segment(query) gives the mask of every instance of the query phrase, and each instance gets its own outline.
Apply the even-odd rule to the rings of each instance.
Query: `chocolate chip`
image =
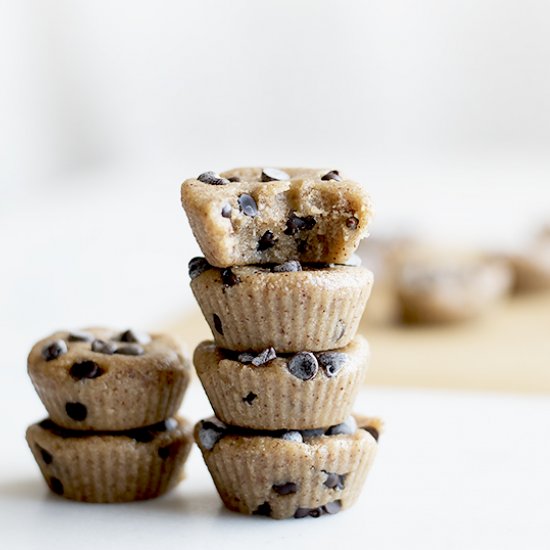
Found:
[[[240,278],[233,272],[231,268],[222,269],[221,276],[223,284],[227,287],[231,287],[241,282]]]
[[[151,341],[151,337],[146,333],[133,330],[129,329],[122,333],[119,338],[120,342],[135,343],[144,345],[149,343]]]
[[[230,182],[241,182],[241,178],[237,176],[231,176],[233,177],[229,177],[228,180]]]
[[[294,514],[294,518],[299,519],[307,517],[311,517],[316,518],[320,517],[324,512],[323,507],[319,507],[317,508],[298,508]]]
[[[272,512],[271,505],[266,501],[257,508],[253,513],[253,515],[257,515],[270,517]]]
[[[287,368],[292,375],[304,381],[311,379],[318,373],[318,363],[314,354],[310,352],[299,352],[288,361]]]
[[[337,323],[335,329],[335,341],[338,342],[344,336],[346,329],[346,325],[344,321],[340,319]]]
[[[344,489],[344,485],[346,474],[340,474],[325,472],[327,474],[327,478],[324,483],[325,486],[330,489],[335,489],[340,490]]]
[[[50,478],[49,483],[51,489],[55,494],[59,495],[63,495],[64,491],[64,488],[62,483],[57,477],[54,477]]]
[[[104,371],[95,362],[87,360],[89,361],[78,362],[73,364],[69,371],[70,376],[76,380],[89,379],[93,379],[98,377],[102,375]]]
[[[297,251],[299,254],[303,254],[306,252],[308,243],[307,240],[303,239],[302,239],[297,242]]]
[[[292,482],[288,482],[286,483],[277,485],[273,485],[272,488],[276,493],[280,495],[284,495],[295,494],[298,490],[298,486],[296,483]]]
[[[168,446],[160,447],[157,452],[159,457],[164,460],[168,458],[170,456],[171,452],[171,447],[169,444]]]
[[[285,172],[281,170],[274,168],[263,168],[261,175],[261,182],[278,181],[285,181],[290,179],[290,176]]]
[[[224,335],[223,326],[220,318],[217,314],[213,314],[213,320],[215,328],[218,333],[223,336]]]
[[[117,347],[115,354],[134,356],[139,356],[145,353],[143,347],[137,344],[128,344]]]
[[[303,438],[306,439],[318,437],[324,435],[325,431],[324,429],[308,429],[306,430],[302,430],[301,433]]]
[[[66,414],[72,419],[76,421],[82,421],[86,419],[87,415],[87,410],[86,406],[81,403],[77,402],[68,402],[65,406]]]
[[[203,447],[207,450],[212,450],[215,445],[225,434],[227,428],[225,424],[215,418],[213,419],[203,421],[199,430],[199,439]]]
[[[316,224],[316,219],[312,216],[300,217],[295,214],[295,212],[291,212],[289,217],[286,223],[286,228],[283,232],[287,235],[293,235],[302,230],[311,230]]]
[[[37,444],[37,448],[41,455],[43,462],[47,465],[51,464],[53,462],[53,458],[52,454],[47,451],[38,445]]]
[[[105,341],[97,339],[92,342],[91,349],[93,352],[100,353],[110,355],[114,354],[117,348],[116,344],[110,341]]]
[[[273,347],[269,347],[261,352],[251,361],[254,366],[260,366],[271,361],[276,358],[276,353]]]
[[[238,355],[237,358],[238,361],[244,364],[252,363],[253,359],[257,356],[249,352],[243,352]]]
[[[253,393],[254,392],[249,392],[246,397],[243,398],[243,402],[245,402],[250,405],[251,405],[253,401],[257,398],[257,394]]]
[[[370,434],[371,434],[374,439],[378,442],[379,436],[379,431],[373,426],[365,426],[361,428],[366,431]]]
[[[204,272],[212,268],[212,266],[208,263],[206,259],[202,257],[194,257],[189,261],[188,265],[188,269],[189,277],[193,280],[199,276]]]
[[[232,208],[230,204],[226,203],[222,208],[221,213],[222,217],[227,218],[231,218],[232,210]]]
[[[348,359],[347,354],[340,352],[328,351],[330,352],[324,352],[317,354],[317,358],[320,366],[328,378],[334,377],[345,365]]]
[[[225,185],[229,183],[229,179],[221,178],[219,175],[212,171],[207,171],[207,172],[200,174],[197,179],[201,182],[213,185]]]
[[[291,260],[278,265],[277,265],[272,268],[272,271],[276,273],[289,272],[297,272],[302,271],[302,267],[300,262],[296,260]]]
[[[302,434],[298,431],[290,431],[286,432],[281,435],[281,439],[288,441],[294,442],[298,442],[302,443],[303,442],[303,438]]]
[[[159,427],[159,431],[172,431],[176,429],[179,425],[178,421],[174,418],[169,418],[160,424],[164,427],[163,428],[162,430]]]
[[[330,427],[325,433],[330,436],[337,435],[350,435],[354,433],[357,429],[357,425],[356,421],[354,417],[350,416],[346,421],[337,425]]]
[[[335,181],[342,181],[342,177],[339,175],[339,171],[337,170],[332,170],[327,173],[321,177],[321,180],[326,181],[334,180]]]
[[[346,225],[349,229],[353,230],[357,229],[359,222],[358,217],[357,219],[354,215],[346,220]]]
[[[244,215],[248,216],[253,218],[258,215],[258,210],[257,203],[251,195],[247,194],[243,194],[239,196],[238,201],[239,206]]]
[[[263,251],[273,247],[277,240],[274,235],[272,231],[268,230],[260,237],[257,247],[257,251]]]
[[[68,349],[66,342],[60,339],[54,341],[49,344],[45,345],[42,349],[41,353],[42,357],[45,361],[49,361],[54,360],[66,353],[67,353]]]
[[[156,434],[153,426],[149,427],[146,427],[128,430],[128,435],[137,442],[142,443],[148,443],[154,440]]]
[[[326,514],[333,514],[337,513],[342,509],[342,505],[340,500],[337,500],[330,502],[323,506],[323,509]]]
[[[91,334],[87,332],[81,331],[74,331],[69,333],[68,337],[68,341],[71,342],[90,342],[94,340],[94,336]]]

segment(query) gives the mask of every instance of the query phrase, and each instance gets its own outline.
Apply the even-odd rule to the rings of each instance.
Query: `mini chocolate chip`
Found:
[[[337,170],[332,170],[327,173],[321,177],[321,180],[326,181],[334,180],[335,181],[342,181],[342,177],[339,175],[339,171]]]
[[[229,180],[225,178],[221,178],[219,175],[212,171],[207,171],[207,172],[200,174],[197,179],[202,182],[213,185],[225,185],[229,183]]]
[[[340,474],[325,472],[327,474],[327,478],[324,483],[325,486],[330,489],[335,489],[340,490],[344,489],[344,485],[346,474]]]
[[[110,341],[105,341],[97,339],[92,342],[91,349],[93,352],[100,353],[110,355],[114,354],[117,348],[116,344]]]
[[[379,431],[373,426],[365,426],[361,428],[366,431],[370,434],[371,434],[374,439],[378,442],[379,436]]]
[[[147,344],[151,341],[151,337],[147,333],[134,330],[130,329],[123,332],[118,339],[122,342],[141,344],[143,345]]]
[[[337,323],[335,329],[335,341],[338,342],[344,336],[346,329],[346,325],[344,321],[340,319]]]
[[[296,260],[291,260],[278,265],[277,265],[272,268],[272,271],[276,273],[289,272],[297,272],[302,271],[302,267],[300,262]]]
[[[354,215],[346,220],[346,225],[349,229],[353,230],[357,229],[359,222],[358,217],[357,219]]]
[[[158,430],[161,431],[171,431],[175,430],[178,426],[178,421],[174,418],[168,418],[168,419],[161,423],[163,427],[163,430]]]
[[[91,334],[87,332],[81,331],[74,331],[69,333],[68,337],[68,341],[71,342],[90,342],[94,340],[94,336]]]
[[[348,359],[347,354],[340,352],[331,351],[327,352],[323,352],[316,355],[320,366],[329,378],[333,377],[343,368],[346,363]]]
[[[253,393],[254,392],[249,392],[247,396],[243,398],[243,402],[245,402],[250,405],[252,405],[252,402],[257,398],[257,394]]]
[[[47,451],[38,445],[37,444],[37,448],[41,455],[43,462],[48,465],[52,463],[53,462],[53,458],[52,454]]]
[[[263,168],[261,175],[261,182],[278,181],[285,181],[290,179],[290,176],[285,172],[281,170],[274,168]]]
[[[245,364],[252,363],[253,359],[257,356],[249,352],[243,352],[238,355],[237,358],[238,361]]]
[[[157,452],[159,457],[164,460],[168,458],[170,456],[171,452],[171,447],[169,444],[168,446],[160,447]]]
[[[213,320],[215,328],[218,333],[223,336],[224,335],[222,322],[220,318],[217,314],[213,314]]]
[[[272,488],[276,493],[280,495],[284,495],[295,494],[298,490],[298,485],[293,482],[287,482],[283,484],[273,485]]]
[[[134,356],[139,356],[145,353],[144,348],[137,344],[127,344],[117,347],[115,354]]]
[[[258,215],[258,210],[257,203],[251,195],[247,194],[243,194],[239,196],[238,201],[239,206],[244,215],[248,216],[253,218]]]
[[[229,268],[223,269],[221,273],[221,277],[223,284],[227,287],[231,287],[241,282],[241,279],[234,273],[230,267]]]
[[[277,240],[274,235],[272,231],[268,230],[260,237],[257,247],[257,251],[264,251],[274,246]]]
[[[215,445],[225,434],[227,428],[226,425],[217,419],[212,419],[203,421],[199,430],[199,439],[203,447],[207,450],[212,450]]]
[[[301,433],[303,438],[306,439],[318,437],[324,435],[325,431],[324,429],[308,429],[306,430],[302,430]]]
[[[320,517],[324,512],[323,506],[316,508],[298,508],[294,514],[294,518],[299,519],[307,517],[311,517],[316,518]]]
[[[241,182],[241,178],[237,176],[231,176],[233,177],[229,177],[228,180],[230,182]]]
[[[98,377],[102,375],[104,371],[95,362],[87,360],[89,361],[78,362],[73,364],[69,371],[70,376],[76,380],[89,379],[93,379]]]
[[[64,491],[64,488],[62,483],[58,478],[54,477],[52,477],[49,482],[51,490],[56,494],[59,495],[63,495]]]
[[[281,439],[288,441],[294,442],[298,442],[302,443],[303,442],[303,438],[302,434],[298,431],[290,431],[286,432],[281,435]]]
[[[257,356],[252,359],[251,363],[255,366],[260,366],[266,363],[271,361],[276,358],[276,353],[273,347],[269,347],[262,351]]]
[[[316,219],[312,216],[300,217],[295,214],[295,212],[291,212],[289,218],[286,223],[286,228],[283,232],[287,235],[293,235],[302,230],[311,230],[316,224]]]
[[[87,410],[86,406],[81,403],[77,402],[67,402],[65,405],[65,409],[68,416],[72,419],[76,421],[82,421],[86,419],[87,415]]]
[[[155,436],[155,432],[153,427],[144,427],[142,428],[133,429],[128,431],[128,435],[137,442],[142,443],[148,443],[154,440]]]
[[[288,371],[294,376],[304,381],[311,379],[318,373],[318,363],[314,354],[310,352],[299,352],[288,361],[287,366]]]
[[[346,421],[337,425],[330,427],[325,433],[330,436],[337,435],[350,435],[354,433],[357,429],[357,425],[356,421],[354,417],[350,416]]]
[[[328,514],[333,514],[337,513],[342,509],[342,505],[340,500],[337,500],[330,502],[323,506],[324,512]]]
[[[42,349],[41,353],[42,357],[45,361],[49,361],[54,360],[66,353],[67,353],[68,349],[66,342],[60,339],[54,341],[49,344],[45,345]]]
[[[208,263],[206,259],[202,257],[194,257],[189,261],[188,265],[188,269],[189,277],[193,280],[206,271],[213,267]]]
[[[257,515],[270,517],[272,512],[271,505],[266,501],[257,508],[253,513],[253,515]]]
[[[221,213],[222,217],[227,218],[231,218],[232,210],[232,208],[230,204],[226,203],[222,208]]]

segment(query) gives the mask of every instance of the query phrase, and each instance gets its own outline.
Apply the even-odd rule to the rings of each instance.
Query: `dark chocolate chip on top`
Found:
[[[300,352],[296,354],[288,361],[287,366],[288,371],[294,376],[304,381],[311,379],[318,373],[318,362],[314,354],[310,352]]]
[[[66,342],[64,340],[58,339],[48,344],[43,347],[41,353],[42,357],[45,361],[49,361],[54,360],[66,353],[67,353],[68,349]]]
[[[326,181],[334,180],[335,181],[342,181],[343,178],[340,175],[338,170],[332,170],[327,173],[321,177],[321,180]]]
[[[119,355],[138,356],[142,355],[146,352],[141,345],[133,343],[122,345],[117,347],[115,353]]]
[[[91,349],[93,352],[105,354],[110,355],[114,354],[117,348],[117,346],[114,342],[110,341],[106,341],[97,339],[92,342]]]
[[[281,170],[274,168],[263,168],[261,175],[261,182],[278,181],[285,181],[290,179],[290,176],[285,172]]]
[[[141,344],[143,345],[147,344],[151,341],[151,337],[147,333],[129,329],[120,334],[119,339],[122,342]]]
[[[228,179],[219,177],[219,175],[212,171],[208,171],[199,175],[197,179],[202,182],[213,185],[226,185],[230,183]]]

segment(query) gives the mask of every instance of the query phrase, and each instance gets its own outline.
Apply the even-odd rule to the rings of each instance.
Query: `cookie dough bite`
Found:
[[[212,267],[204,258],[195,258],[189,263],[192,290],[212,331],[216,344],[223,348],[238,351],[253,351],[260,352],[272,346],[279,354],[303,350],[312,351],[330,350],[347,346],[354,337],[373,284],[373,277],[371,271],[358,266],[303,264],[295,260],[269,266],[245,266],[222,269]]]
[[[293,354],[278,355],[272,347],[259,353],[231,352],[219,348],[212,342],[204,342],[197,347],[194,356],[194,364],[217,417],[227,424],[253,429],[266,430],[292,430],[307,429],[337,424],[344,421],[350,414],[359,389],[363,382],[370,353],[368,342],[358,335],[348,346],[338,350],[311,353],[307,351]]]
[[[550,290],[550,225],[542,230],[535,240],[522,251],[511,256],[510,260],[515,276],[515,286],[517,291],[524,292]]]
[[[413,323],[446,323],[472,319],[480,315],[510,292],[512,281],[511,271],[505,262],[480,255],[435,255],[430,257],[418,257],[414,260],[410,259],[403,263],[397,279],[397,295],[403,321]]]
[[[367,235],[367,226],[372,216],[372,207],[368,196],[361,185],[342,177],[337,170],[294,168],[277,169],[269,168],[239,168],[218,175],[210,171],[183,182],[181,189],[182,202],[194,234],[203,253],[209,264],[220,267],[267,263],[279,264],[291,260],[306,262],[344,263],[356,249],[361,239]]]
[[[35,388],[54,423],[65,428],[77,430],[125,430],[154,424],[172,416],[177,412],[190,379],[190,361],[182,353],[178,345],[168,335],[139,333],[132,330],[121,332],[103,328],[93,328],[77,332],[59,331],[40,341],[32,348],[28,360],[28,372]]]
[[[155,498],[173,488],[182,478],[184,465],[193,443],[191,425],[181,418],[172,418],[151,426],[120,432],[86,432],[70,430],[59,427],[49,419],[30,426],[26,434],[28,444],[46,482],[52,492],[69,499],[86,502],[107,503],[123,502]]]
[[[195,440],[199,446],[223,503],[231,510],[242,513],[268,516],[276,519],[291,518],[319,517],[326,514],[333,514],[351,506],[357,499],[376,454],[378,437],[381,429],[380,420],[356,416],[350,418],[345,422],[329,428],[301,431],[260,432],[229,427],[214,417],[199,422],[195,427]]]

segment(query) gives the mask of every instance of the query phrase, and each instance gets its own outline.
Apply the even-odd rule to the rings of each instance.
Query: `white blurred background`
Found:
[[[324,0],[86,1],[3,0],[0,21],[0,207],[3,259],[0,304],[6,326],[26,342],[54,327],[100,322],[127,324],[129,318],[148,326],[192,303],[186,276],[186,262],[197,250],[179,204],[179,184],[183,179],[209,169],[220,170],[237,165],[320,165],[337,168],[365,183],[374,198],[378,213],[371,234],[413,233],[457,244],[497,247],[518,246],[535,225],[550,219],[550,4],[543,0],[386,1]]]

